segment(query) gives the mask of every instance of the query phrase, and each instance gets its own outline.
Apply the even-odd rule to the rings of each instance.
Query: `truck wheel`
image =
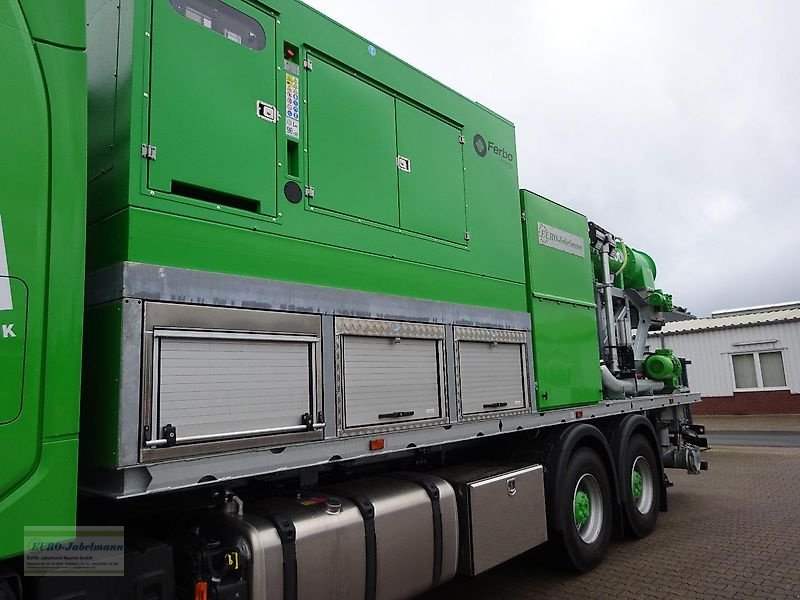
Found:
[[[8,583],[4,581],[0,581],[0,600],[17,600],[17,596]]]
[[[658,479],[658,462],[652,447],[642,435],[636,434],[631,437],[630,442],[621,450],[624,454],[621,472],[623,494],[622,503],[627,525],[628,532],[632,537],[641,539],[650,534],[656,526],[660,503],[660,487]]]
[[[561,547],[563,556],[568,566],[580,572],[588,571],[598,565],[603,559],[611,538],[613,515],[611,488],[606,468],[597,453],[589,448],[580,448],[573,454],[563,475],[559,497],[562,499],[562,506],[557,507],[555,516],[558,520],[558,526],[560,537],[557,541]]]

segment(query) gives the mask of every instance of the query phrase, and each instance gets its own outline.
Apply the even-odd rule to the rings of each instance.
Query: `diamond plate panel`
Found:
[[[340,318],[336,320],[336,335],[346,335],[380,337],[392,337],[426,339],[445,339],[445,327],[441,325],[421,323],[413,323],[394,321],[387,321],[367,319]]]

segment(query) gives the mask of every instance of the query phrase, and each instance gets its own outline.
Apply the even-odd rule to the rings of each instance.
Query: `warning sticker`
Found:
[[[291,137],[300,138],[300,108],[299,79],[297,76],[287,73],[286,78],[286,134]]]

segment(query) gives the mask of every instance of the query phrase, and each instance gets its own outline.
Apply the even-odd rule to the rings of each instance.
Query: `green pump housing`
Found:
[[[680,387],[683,368],[681,362],[675,355],[672,349],[659,349],[646,358],[643,364],[643,370],[646,376],[650,379],[664,382],[667,391],[672,391]]]
[[[609,261],[610,270],[614,278],[614,285],[622,289],[639,290],[647,291],[647,302],[659,312],[668,312],[674,309],[672,296],[655,287],[655,281],[657,274],[657,268],[653,259],[646,253],[626,245],[623,241],[617,241],[615,250],[610,254]],[[600,253],[595,250],[591,253],[595,276],[598,280],[602,282],[602,265]]]

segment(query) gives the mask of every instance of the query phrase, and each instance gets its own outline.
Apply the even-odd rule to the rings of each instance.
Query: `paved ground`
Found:
[[[707,430],[707,437],[711,446],[732,446],[789,447],[800,448],[800,431],[718,431]]]
[[[793,431],[800,432],[800,414],[796,415],[778,415],[714,416],[696,415],[695,421],[706,426],[708,431]]]
[[[780,448],[716,448],[703,455],[710,463],[710,470],[696,477],[677,471],[669,471],[675,486],[669,490],[670,512],[660,514],[659,528],[649,537],[638,542],[618,541],[613,544],[604,563],[588,574],[576,576],[559,572],[549,563],[546,548],[533,551],[476,578],[457,580],[427,596],[425,600],[515,599],[554,599],[579,600],[584,598],[643,599],[697,599],[710,600],[760,598],[800,599],[800,521],[796,501],[800,494],[800,450]]]

